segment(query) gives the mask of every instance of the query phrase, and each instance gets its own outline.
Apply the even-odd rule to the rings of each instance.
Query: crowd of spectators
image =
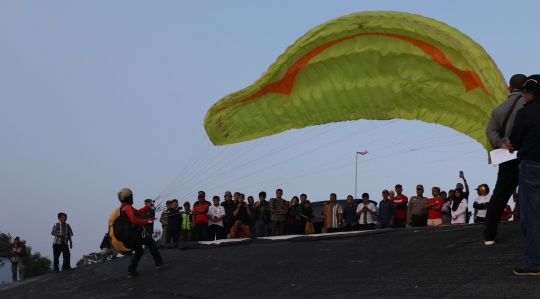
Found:
[[[431,187],[431,198],[424,197],[424,186],[420,184],[415,187],[416,194],[409,199],[403,192],[403,185],[397,184],[393,190],[382,190],[382,199],[378,202],[371,200],[368,193],[362,193],[362,201],[356,202],[353,196],[349,194],[345,203],[338,203],[336,193],[330,194],[329,200],[323,203],[323,209],[317,220],[306,194],[292,197],[290,201],[283,199],[283,189],[277,189],[274,197],[267,200],[267,192],[260,192],[257,203],[251,195],[247,197],[238,191],[233,194],[229,191],[225,192],[223,202],[219,196],[214,196],[211,202],[207,201],[205,191],[199,191],[197,201],[191,210],[189,202],[185,202],[182,209],[176,199],[166,202],[167,208],[159,218],[163,228],[163,241],[166,243],[182,241],[203,241],[230,238],[249,238],[273,236],[306,234],[306,225],[313,221],[322,221],[322,233],[330,233],[347,231],[413,227],[453,225],[462,225],[470,222],[471,217],[475,223],[484,222],[490,197],[488,184],[481,184],[476,188],[477,196],[473,204],[474,212],[469,212],[469,187],[462,173],[459,174],[464,183],[458,183],[455,188],[446,192],[437,187]],[[514,211],[508,205],[500,221],[506,221],[513,217],[518,217],[517,204]]]

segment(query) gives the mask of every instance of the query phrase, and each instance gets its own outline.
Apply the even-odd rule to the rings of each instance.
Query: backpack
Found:
[[[121,213],[121,208],[116,208],[110,215],[108,223],[109,229],[109,236],[111,241],[111,245],[119,252],[124,255],[131,255],[133,246],[127,246],[124,242],[128,241],[125,236],[124,228],[124,224],[122,220]]]

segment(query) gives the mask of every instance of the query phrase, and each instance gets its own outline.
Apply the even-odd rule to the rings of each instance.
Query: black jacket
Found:
[[[518,160],[528,160],[540,162],[540,97],[536,97],[526,104],[517,112],[511,135],[509,138],[511,144],[518,152],[517,156]]]
[[[168,224],[167,229],[171,231],[180,231],[182,227],[182,215],[181,215],[179,210],[175,210],[174,208],[170,208],[165,212],[167,212]]]

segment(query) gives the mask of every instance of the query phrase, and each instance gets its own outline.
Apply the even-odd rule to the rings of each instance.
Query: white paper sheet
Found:
[[[512,153],[511,153],[506,149],[496,149],[492,151],[491,150],[490,154],[492,165],[496,166],[507,161],[512,160],[517,158],[517,150]]]

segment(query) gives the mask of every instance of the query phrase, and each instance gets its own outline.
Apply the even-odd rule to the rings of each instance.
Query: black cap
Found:
[[[524,89],[540,90],[540,75],[536,74],[528,77],[524,84],[521,88]]]

